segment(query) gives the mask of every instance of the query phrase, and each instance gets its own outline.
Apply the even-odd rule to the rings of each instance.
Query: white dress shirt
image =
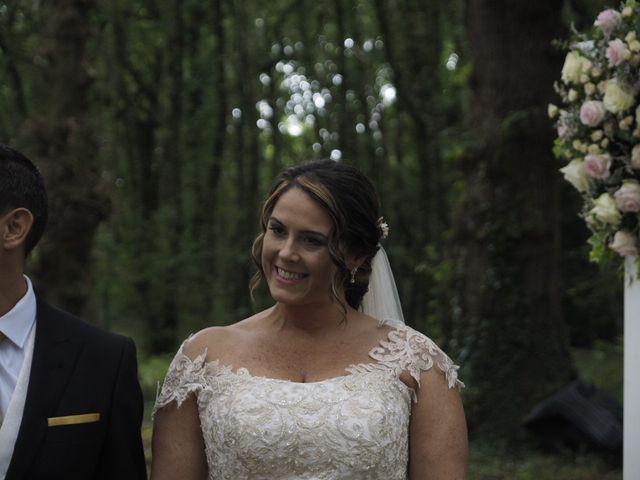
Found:
[[[30,279],[24,276],[28,288],[26,293],[9,312],[0,317],[0,330],[8,337],[0,343],[0,419],[6,414],[13,393],[26,355],[27,340],[31,331],[34,326],[36,317],[36,299]]]

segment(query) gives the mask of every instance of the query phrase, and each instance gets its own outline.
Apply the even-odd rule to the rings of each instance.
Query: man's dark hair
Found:
[[[19,152],[5,144],[0,143],[0,215],[4,215],[13,209],[22,208],[28,209],[33,215],[34,221],[31,229],[27,236],[25,244],[25,256],[29,254],[41,238],[47,222],[48,214],[47,197],[42,176],[39,171],[32,162]]]

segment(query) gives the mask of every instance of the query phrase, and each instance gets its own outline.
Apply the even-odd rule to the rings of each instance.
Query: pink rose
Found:
[[[620,188],[615,192],[614,197],[619,210],[623,212],[640,212],[640,184],[635,180],[626,180]]]
[[[633,233],[626,231],[621,230],[616,232],[614,236],[612,241],[609,246],[612,250],[616,251],[619,255],[624,256],[637,256],[638,254],[637,245],[638,239]]]
[[[584,160],[584,167],[586,172],[592,177],[598,179],[605,179],[610,176],[611,156],[608,154],[587,154]]]
[[[609,67],[617,66],[625,60],[625,53],[627,49],[623,41],[619,39],[614,40],[609,42],[609,45],[606,51],[606,57],[609,61]]]
[[[587,101],[581,106],[580,113],[580,121],[585,125],[592,127],[599,125],[605,116],[606,110],[603,102],[597,101]]]
[[[619,12],[613,9],[606,9],[599,14],[594,24],[602,30],[605,35],[609,35],[617,26],[621,20],[621,16]]]

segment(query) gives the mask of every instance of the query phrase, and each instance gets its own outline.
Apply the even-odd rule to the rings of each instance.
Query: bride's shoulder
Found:
[[[362,335],[373,337],[377,337],[384,340],[389,333],[397,328],[397,324],[387,321],[378,319],[359,311],[354,312],[354,317],[357,321],[356,324],[359,327],[361,336]]]
[[[181,347],[181,352],[193,360],[199,356],[204,355],[205,361],[219,360],[238,350],[258,324],[264,313],[262,312],[233,324],[225,326],[214,326],[205,328],[190,336],[184,341]]]

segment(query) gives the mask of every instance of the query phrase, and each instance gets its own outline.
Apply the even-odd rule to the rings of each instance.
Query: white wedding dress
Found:
[[[253,376],[244,367],[235,371],[217,361],[205,362],[206,352],[192,360],[180,349],[172,362],[154,408],[154,412],[172,402],[180,404],[191,394],[196,395],[210,479],[220,480],[263,479],[275,480],[296,479],[403,480],[407,478],[408,452],[408,432],[412,401],[417,399],[415,392],[400,379],[401,373],[407,372],[419,383],[420,373],[435,367],[441,371],[450,388],[465,386],[457,378],[457,367],[428,337],[402,324],[393,324],[387,338],[369,352],[372,362],[349,366],[344,375],[312,383],[300,383],[284,380]]]

